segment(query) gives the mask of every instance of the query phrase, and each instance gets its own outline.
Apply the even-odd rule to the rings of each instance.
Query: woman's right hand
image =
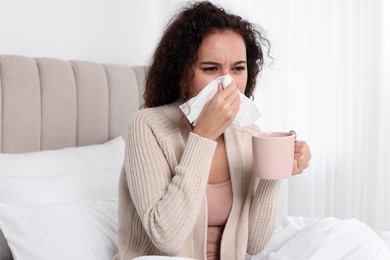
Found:
[[[239,91],[236,87],[235,83],[233,82],[224,89],[221,83],[218,84],[218,91],[214,97],[205,105],[200,114],[197,120],[196,125],[192,132],[198,135],[212,140],[216,140],[225,130],[231,123],[237,114],[239,110],[240,104],[240,98]]]

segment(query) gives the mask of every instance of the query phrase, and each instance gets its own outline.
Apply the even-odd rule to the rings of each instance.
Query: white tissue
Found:
[[[218,87],[218,83],[221,82],[224,88],[228,86],[234,79],[229,75],[225,75],[219,77],[211,82],[196,96],[181,105],[180,104],[180,108],[186,116],[191,124],[195,125],[200,113],[207,102],[217,93]],[[240,93],[240,98],[241,102],[240,106],[239,111],[236,116],[232,123],[241,127],[245,127],[254,123],[260,118],[261,114],[258,110],[254,103],[247,97],[244,94]]]

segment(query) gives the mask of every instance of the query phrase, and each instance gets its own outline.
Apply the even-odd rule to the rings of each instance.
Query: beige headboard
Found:
[[[129,116],[140,108],[144,82],[145,72],[145,67],[132,67],[114,64],[102,64],[86,61],[68,61],[52,58],[33,58],[11,55],[0,55],[0,153],[18,153],[78,146],[101,143],[125,133]]]

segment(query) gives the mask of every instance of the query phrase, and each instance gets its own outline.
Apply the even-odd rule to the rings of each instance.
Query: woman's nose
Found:
[[[221,74],[220,76],[227,75],[228,75],[230,71],[228,70],[230,69],[222,69],[220,70]]]

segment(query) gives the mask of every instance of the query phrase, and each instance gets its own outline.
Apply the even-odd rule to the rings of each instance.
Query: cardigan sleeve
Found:
[[[252,199],[249,215],[248,252],[249,254],[254,255],[262,251],[270,239],[274,231],[276,225],[277,217],[278,199],[280,183],[280,180],[259,180]]]
[[[213,156],[216,146],[216,142],[191,133],[189,135],[180,160],[176,165],[172,165],[172,159],[175,153],[175,149],[163,135],[157,137],[156,132],[163,130],[163,124],[157,129],[151,128],[151,120],[141,114],[130,119],[128,132],[125,162],[125,167],[130,194],[143,226],[149,238],[158,249],[171,255],[177,254],[190,234],[195,224],[201,209]],[[156,118],[153,118],[153,125],[156,126]]]
[[[264,249],[271,237],[276,227],[280,180],[265,180],[254,177],[252,170],[253,165],[251,149],[249,149],[251,155],[248,155],[248,147],[251,147],[252,143],[252,136],[260,131],[259,127],[255,124],[245,128],[245,132],[242,128],[241,132],[249,133],[246,137],[248,141],[244,146],[245,148],[242,153],[244,153],[243,159],[248,160],[249,157],[251,159],[244,164],[249,166],[247,169],[250,180],[249,194],[250,206],[248,218],[248,239],[247,252],[251,255],[257,254]],[[241,142],[246,139],[242,137]]]

